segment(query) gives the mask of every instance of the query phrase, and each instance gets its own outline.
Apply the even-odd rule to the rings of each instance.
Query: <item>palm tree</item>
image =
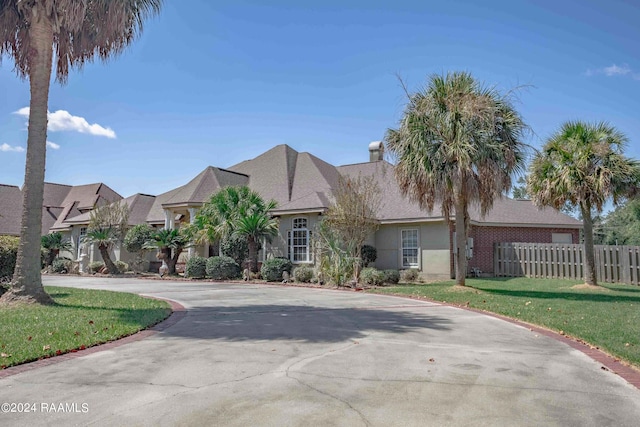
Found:
[[[409,101],[398,129],[388,129],[385,138],[389,150],[397,159],[395,175],[402,192],[431,213],[438,202],[444,217],[451,222],[451,214],[455,212],[456,248],[456,284],[464,286],[466,273],[466,247],[469,219],[468,207],[472,204],[478,204],[483,216],[493,207],[493,201],[511,188],[513,175],[523,169],[525,145],[521,140],[528,128],[507,97],[500,94],[493,88],[484,87],[467,72],[454,72],[445,76],[433,75],[424,89],[409,95]]]
[[[188,247],[190,241],[192,236],[187,229],[160,229],[153,234],[148,242],[144,246],[145,249],[157,249],[159,253],[158,258],[162,260],[168,267],[168,274],[172,275],[176,275],[176,265],[179,257],[183,250]]]
[[[50,267],[55,258],[59,255],[60,251],[70,251],[72,248],[71,242],[63,237],[63,235],[59,232],[54,232],[47,235],[41,237],[41,246],[47,251],[46,260],[46,266]]]
[[[120,272],[111,259],[109,251],[114,245],[120,243],[125,236],[128,228],[129,209],[127,204],[118,202],[103,206],[90,212],[90,218],[86,234],[83,239],[83,242],[97,245],[103,260],[110,274],[117,274]]]
[[[97,228],[89,227],[86,233],[83,237],[83,243],[96,244],[107,269],[111,275],[120,273],[117,267],[111,259],[109,252],[112,247],[120,240],[114,228],[108,227],[99,227]]]
[[[270,243],[272,238],[278,235],[279,229],[279,224],[277,219],[273,218],[267,213],[269,209],[262,211],[254,211],[245,216],[240,217],[236,223],[234,228],[233,235],[240,236],[244,236],[247,240],[249,251],[249,256],[250,264],[249,269],[253,272],[258,272],[258,248],[262,240],[265,239]],[[275,202],[266,206],[269,207],[275,207]]]
[[[550,206],[559,209],[567,203],[580,209],[583,222],[585,255],[585,282],[590,285],[598,285],[595,273],[593,231],[593,212],[601,213],[605,203],[611,199],[616,206],[621,200],[637,193],[640,182],[640,165],[638,161],[627,158],[622,154],[627,142],[627,137],[612,126],[604,122],[596,123],[586,123],[579,121],[571,121],[563,124],[558,131],[549,138],[541,151],[536,154],[532,162],[527,183],[528,191],[532,196],[534,203],[540,206]]]
[[[1,297],[4,301],[19,300],[47,304],[53,302],[42,286],[40,267],[40,237],[46,151],[48,99],[54,51],[55,49],[56,80],[60,83],[66,83],[70,67],[81,68],[85,62],[90,62],[97,58],[105,60],[123,51],[141,32],[146,18],[159,12],[163,0],[29,0],[0,0],[0,58],[5,54],[13,58],[16,71],[21,78],[30,79],[30,107],[21,228],[21,236],[12,288]]]
[[[251,271],[257,271],[257,254],[260,241],[265,237],[269,240],[278,233],[278,222],[270,216],[269,212],[277,207],[275,201],[265,202],[260,195],[246,186],[226,187],[213,194],[203,206],[196,217],[195,224],[196,228],[200,230],[200,239],[205,238],[212,242],[232,236],[242,236],[246,238],[249,246],[249,257],[251,261]]]

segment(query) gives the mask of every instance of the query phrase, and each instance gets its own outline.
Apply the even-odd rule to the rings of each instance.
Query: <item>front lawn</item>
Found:
[[[52,296],[57,304],[52,306],[26,305],[8,306],[0,307],[0,369],[7,367],[88,347],[130,335],[157,323],[168,317],[171,312],[169,304],[165,302],[141,297],[137,295],[117,292],[56,287],[45,287],[46,291]]]
[[[387,294],[407,295],[479,309],[499,314],[541,326],[580,339],[640,368],[640,287],[631,285],[615,284],[603,284],[603,290],[575,288],[579,281],[523,278],[466,279],[467,289],[461,289],[453,286],[453,280],[428,284],[400,285],[376,289],[372,292]]]

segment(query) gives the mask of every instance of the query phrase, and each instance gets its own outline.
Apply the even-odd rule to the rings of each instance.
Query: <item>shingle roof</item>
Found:
[[[246,185],[249,178],[244,174],[229,170],[209,166],[185,185],[162,194],[156,197],[152,205],[146,218],[146,222],[157,223],[163,223],[165,219],[163,206],[173,206],[177,205],[192,206],[196,207],[207,201],[212,194],[224,187],[229,186]]]
[[[155,196],[138,193],[117,202],[125,204],[129,207],[129,214],[128,225],[137,225],[145,222],[149,212],[156,198]],[[89,224],[91,212],[87,212],[76,216],[66,221],[65,223],[70,225],[85,224]]]
[[[67,221],[93,208],[98,205],[108,204],[123,198],[120,195],[106,185],[101,183],[90,184],[71,187],[61,204],[58,206],[63,208],[54,224],[50,228],[50,230],[62,230],[68,228],[70,224]]]
[[[444,220],[440,207],[436,203],[433,212],[429,213],[419,208],[418,204],[412,202],[402,195],[395,179],[393,165],[384,161],[380,161],[341,166],[337,169],[344,175],[355,177],[359,174],[365,175],[374,175],[382,191],[383,197],[382,205],[378,215],[379,219],[384,222],[401,221],[411,221],[421,219]],[[494,208],[483,218],[478,207],[473,205],[469,209],[471,220],[480,225],[511,225],[528,226],[555,225],[565,227],[579,228],[583,223],[552,208],[538,208],[529,200],[516,200],[506,197],[494,201]]]
[[[260,194],[266,200],[274,200],[279,204],[273,213],[280,213],[286,211],[311,210],[325,210],[330,204],[332,191],[337,185],[340,175],[336,167],[306,152],[300,153],[287,145],[279,145],[253,159],[242,162],[229,169],[249,175],[249,187]]]
[[[0,235],[9,235],[18,236],[20,233],[20,228],[22,205],[22,194],[20,188],[16,186],[0,184]]]

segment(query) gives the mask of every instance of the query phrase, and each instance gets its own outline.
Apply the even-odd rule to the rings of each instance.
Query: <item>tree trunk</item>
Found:
[[[584,246],[585,254],[585,283],[589,285],[598,286],[595,268],[594,246],[593,237],[593,223],[591,215],[591,207],[590,203],[586,202],[580,204],[581,213],[583,218]]]
[[[168,274],[171,275],[176,275],[176,265],[178,261],[179,257],[183,250],[181,249],[174,249],[173,254],[173,256],[171,256],[171,249],[168,248],[169,252],[167,260],[167,265],[169,269]]]
[[[108,251],[108,247],[105,245],[99,245],[99,250],[106,267],[110,274],[119,274],[119,270],[118,269],[111,259],[109,254]]]
[[[257,266],[258,262],[257,260],[258,256],[257,245],[256,241],[252,238],[249,238],[248,240],[249,256],[250,264],[249,268],[251,272],[255,273],[258,271]]]
[[[466,243],[467,239],[466,232],[466,207],[463,200],[458,200],[456,204],[455,213],[456,246],[456,252],[454,253],[456,268],[456,285],[465,286],[467,264],[466,255]]]
[[[41,242],[42,212],[46,154],[48,98],[52,65],[53,37],[53,28],[44,11],[40,10],[36,18],[31,22],[29,55],[30,110],[24,184],[23,189],[23,204],[21,220],[21,234],[14,274],[10,290],[2,296],[2,301],[16,301],[35,302],[43,304],[53,304],[51,297],[44,291],[41,275],[41,257],[40,252]]]

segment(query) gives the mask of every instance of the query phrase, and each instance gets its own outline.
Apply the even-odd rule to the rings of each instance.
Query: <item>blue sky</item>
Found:
[[[468,70],[479,80],[505,91],[521,86],[516,106],[536,134],[528,142],[537,148],[565,120],[608,121],[629,136],[627,155],[640,159],[640,4],[636,1],[404,1],[325,1],[312,7],[298,1],[166,1],[161,14],[147,23],[144,33],[124,54],[105,63],[98,61],[70,74],[67,85],[52,84],[49,105],[51,111],[46,181],[70,184],[104,182],[125,197],[137,192],[158,194],[186,183],[208,165],[227,167],[285,142],[300,152],[307,151],[335,165],[368,161],[367,145],[372,141],[382,139],[387,128],[396,126],[407,101],[396,76],[401,76],[411,91],[422,87],[430,74]],[[29,86],[15,75],[11,58],[4,57],[0,69],[0,183],[23,185],[27,131],[24,108],[29,106]]]

